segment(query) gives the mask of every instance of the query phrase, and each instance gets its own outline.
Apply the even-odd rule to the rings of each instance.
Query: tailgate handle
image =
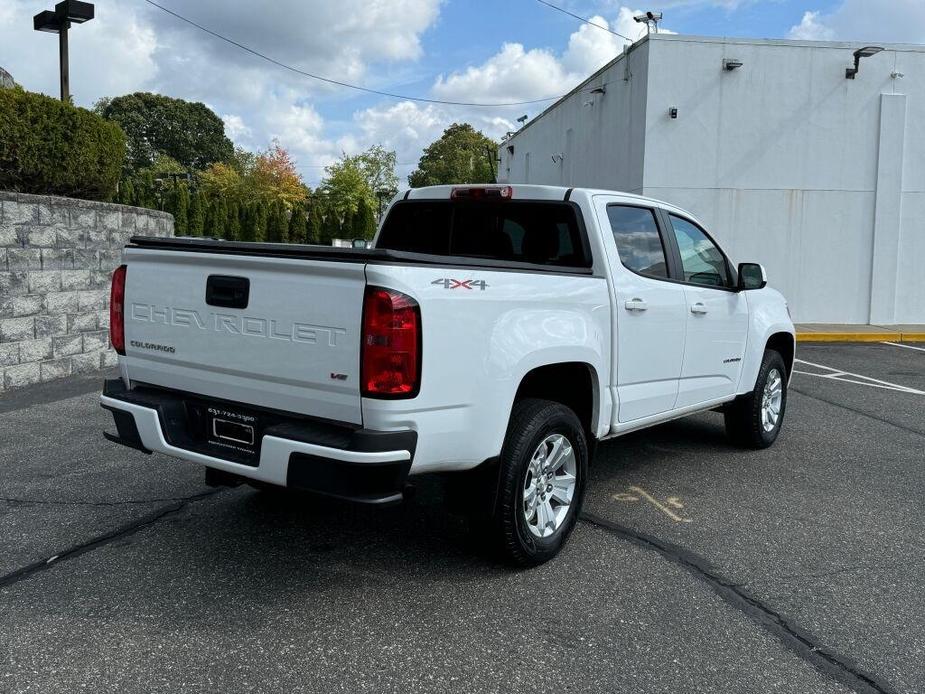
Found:
[[[210,275],[207,280],[206,291],[206,304],[214,306],[243,309],[247,308],[249,299],[249,279],[244,277],[216,275]]]

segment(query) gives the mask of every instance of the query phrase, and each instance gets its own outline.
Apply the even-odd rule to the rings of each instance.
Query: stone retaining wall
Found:
[[[0,191],[0,392],[85,372],[94,371],[116,364],[115,354],[108,345],[108,303],[111,272],[121,263],[121,249],[131,235],[173,236],[173,217],[164,212],[112,204]]]

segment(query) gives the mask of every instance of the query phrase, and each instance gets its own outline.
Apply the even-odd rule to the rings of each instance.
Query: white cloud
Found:
[[[635,40],[644,34],[644,30],[637,35],[621,29],[621,18],[627,8],[620,8],[617,21],[612,26],[607,20],[599,16],[592,17],[588,20],[598,26],[583,24],[570,36],[567,49],[562,57],[562,65],[564,69],[573,74],[586,76],[619,55],[627,41],[598,27],[608,27]],[[634,31],[641,26],[633,23]]]
[[[788,38],[800,40],[833,40],[835,31],[831,28],[818,20],[820,13],[816,11],[806,11],[803,16],[800,24],[792,27],[788,34]]]
[[[551,51],[544,49],[525,50],[521,43],[505,43],[499,52],[478,66],[471,66],[462,72],[453,73],[448,76],[440,75],[432,89],[435,96],[445,100],[483,102],[489,103],[504,100],[526,100],[559,95],[568,76],[557,57]]]
[[[222,117],[225,128],[226,135],[234,141],[239,141],[252,136],[252,129],[246,125],[242,117],[235,114],[228,114]]]
[[[312,105],[286,104],[290,100],[284,98],[278,103],[270,103],[265,116],[263,129],[268,135],[270,140],[278,139],[298,158],[308,159],[323,156],[330,156],[336,152],[334,143],[325,137],[325,121]]]
[[[925,42],[925,3],[921,0],[844,0],[830,12],[806,11],[800,23],[791,28],[788,37],[797,39],[818,40],[846,40],[919,43]]]
[[[479,65],[467,67],[464,71],[439,76],[432,90],[437,97],[447,100],[484,103],[529,100],[562,95],[603,65],[617,57],[628,41],[604,29],[610,29],[635,41],[646,34],[645,25],[634,22],[633,16],[641,13],[621,5],[615,19],[610,21],[601,16],[588,18],[595,26],[584,22],[570,35],[567,48],[560,56],[545,48],[526,49],[522,43],[504,43],[499,52]],[[664,33],[675,33],[667,29],[659,29]]]
[[[348,152],[359,151],[377,142],[397,152],[398,161],[415,162],[420,156],[422,149],[440,136],[445,128],[455,122],[467,122],[491,137],[498,138],[513,127],[513,119],[509,119],[492,112],[485,113],[486,109],[467,109],[451,108],[433,104],[420,104],[408,101],[404,101],[391,105],[384,105],[362,110],[354,114],[354,121],[358,128],[357,133],[341,141],[342,148]]]

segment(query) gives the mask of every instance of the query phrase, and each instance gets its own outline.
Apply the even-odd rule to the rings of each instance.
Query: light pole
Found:
[[[69,83],[68,50],[68,33],[71,23],[81,24],[94,18],[94,5],[90,3],[76,0],[63,0],[55,5],[55,9],[43,11],[33,17],[34,30],[59,34],[59,59],[61,100],[66,102],[70,100]]]

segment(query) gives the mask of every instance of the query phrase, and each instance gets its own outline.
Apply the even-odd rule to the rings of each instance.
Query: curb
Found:
[[[925,332],[911,332],[907,333],[893,332],[798,332],[796,336],[796,342],[882,342],[886,341],[897,342],[925,342]]]

